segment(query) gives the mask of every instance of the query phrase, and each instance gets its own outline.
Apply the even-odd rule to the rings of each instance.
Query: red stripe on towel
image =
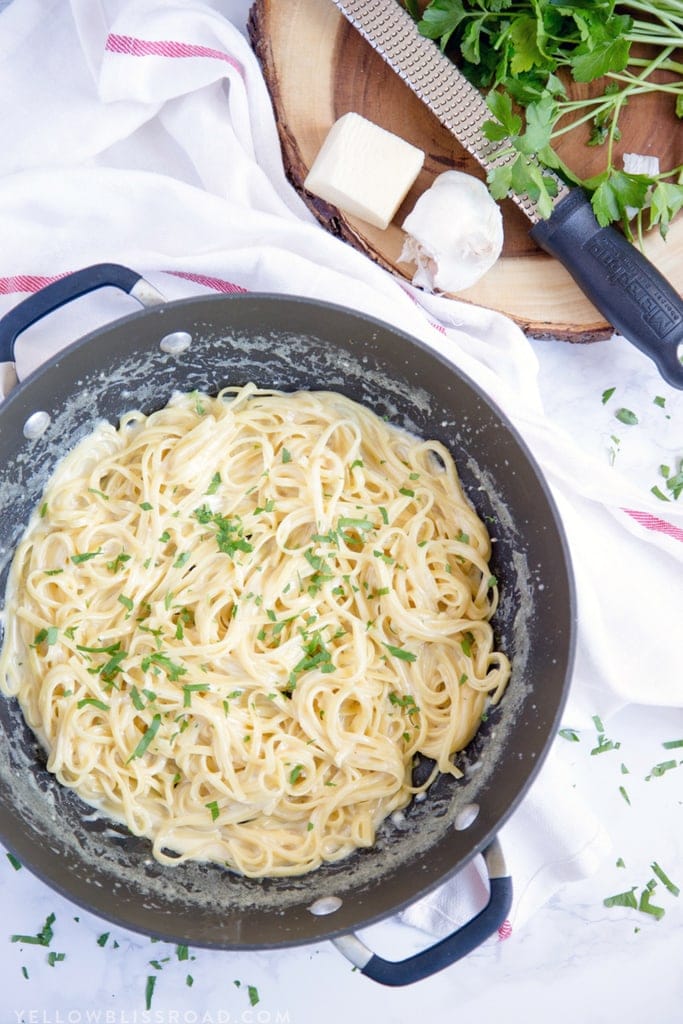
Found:
[[[644,528],[654,532],[662,533],[678,541],[683,542],[683,528],[677,526],[651,513],[630,509],[624,509],[622,510]]]
[[[244,70],[240,62],[230,55],[220,50],[202,45],[170,40],[146,40],[130,36],[115,34],[110,34],[106,40],[105,49],[110,52],[138,57],[151,56],[160,56],[168,58],[194,58],[198,57],[222,60],[238,71],[240,75],[244,78]]]
[[[221,279],[201,274],[179,271],[166,271],[166,273],[204,286],[218,292],[230,294],[243,293],[247,293],[248,289],[231,282]]]
[[[510,937],[512,933],[512,926],[509,920],[507,918],[500,926],[498,930],[498,936],[500,941],[504,941]]]
[[[0,277],[0,294],[6,294],[7,295],[19,292],[33,293],[38,291],[57,280],[67,275],[67,273],[51,276],[25,275],[19,275],[4,277]]]

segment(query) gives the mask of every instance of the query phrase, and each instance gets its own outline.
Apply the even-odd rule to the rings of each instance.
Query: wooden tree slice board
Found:
[[[249,16],[249,35],[264,74],[274,108],[286,171],[290,180],[319,221],[333,233],[367,254],[371,259],[408,281],[413,277],[414,265],[398,262],[405,235],[400,226],[418,198],[439,173],[452,167],[485,178],[484,172],[451,135],[345,19],[330,0],[255,0]],[[382,230],[347,215],[308,193],[302,184],[333,122],[350,110],[360,114],[426,151],[424,167],[389,228]],[[496,310],[509,316],[532,336],[583,342],[609,337],[613,331],[559,262],[541,252],[529,238],[527,219],[509,199],[502,203],[505,233],[504,254],[478,284],[452,297]],[[620,123],[630,151],[659,156],[663,168],[683,163],[683,129],[662,99],[645,97],[626,108],[626,118]],[[676,219],[665,242],[658,233],[650,233],[645,243],[646,254],[679,291],[683,293],[683,218]],[[561,154],[566,162],[584,175],[599,170],[602,153],[586,146],[578,131],[570,133]]]

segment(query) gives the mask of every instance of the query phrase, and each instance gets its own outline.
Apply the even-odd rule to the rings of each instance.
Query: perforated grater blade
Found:
[[[503,165],[514,160],[516,153],[497,158],[494,153],[501,145],[488,140],[482,130],[482,124],[492,116],[482,95],[462,74],[433,41],[421,35],[413,18],[396,0],[333,0],[348,20],[475,159],[486,169]],[[509,195],[534,225],[541,219],[536,202],[528,196]],[[570,192],[567,185],[551,171],[543,168],[544,175],[555,179],[557,186],[556,203]]]

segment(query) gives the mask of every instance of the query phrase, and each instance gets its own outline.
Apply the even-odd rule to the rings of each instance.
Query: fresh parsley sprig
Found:
[[[556,183],[543,169],[552,169],[570,184],[581,185],[590,195],[596,217],[601,226],[620,221],[629,239],[656,227],[665,238],[672,220],[683,207],[683,164],[655,174],[628,173],[616,163],[614,145],[620,138],[621,112],[636,97],[655,92],[669,97],[675,116],[683,118],[683,66],[676,53],[683,44],[683,9],[677,0],[498,0],[431,0],[420,17],[412,3],[405,3],[423,35],[450,49],[465,77],[485,92],[492,117],[484,126],[486,137],[501,144],[489,176],[489,187],[496,200],[510,194],[527,195],[536,202],[541,217],[550,216]],[[589,146],[605,146],[604,166],[599,174],[583,179],[557,156],[556,145],[562,136],[582,125],[590,125]],[[591,98],[570,99],[565,85],[567,81],[586,84],[600,82],[601,90]],[[642,56],[641,44],[649,44],[648,56]]]

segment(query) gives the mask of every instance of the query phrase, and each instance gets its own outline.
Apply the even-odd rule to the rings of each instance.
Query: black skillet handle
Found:
[[[581,189],[575,188],[557,204],[550,218],[535,225],[529,233],[535,242],[564,265],[587,296],[619,333],[654,361],[664,379],[676,388],[683,388],[683,299],[651,263],[619,232],[611,227],[599,227],[589,200]]]
[[[14,349],[16,339],[29,326],[73,299],[106,286],[112,286],[132,295],[145,306],[157,305],[165,301],[162,295],[137,273],[119,264],[104,263],[83,268],[53,282],[21,302],[7,313],[0,321],[0,363],[11,363],[15,362]]]
[[[499,841],[495,839],[483,852],[490,880],[490,896],[488,904],[480,913],[460,929],[432,946],[402,961],[389,961],[374,954],[353,932],[332,940],[335,946],[365,975],[375,981],[388,986],[402,986],[411,984],[429,977],[467,955],[498,930],[508,916],[512,900],[512,881],[508,874]]]

